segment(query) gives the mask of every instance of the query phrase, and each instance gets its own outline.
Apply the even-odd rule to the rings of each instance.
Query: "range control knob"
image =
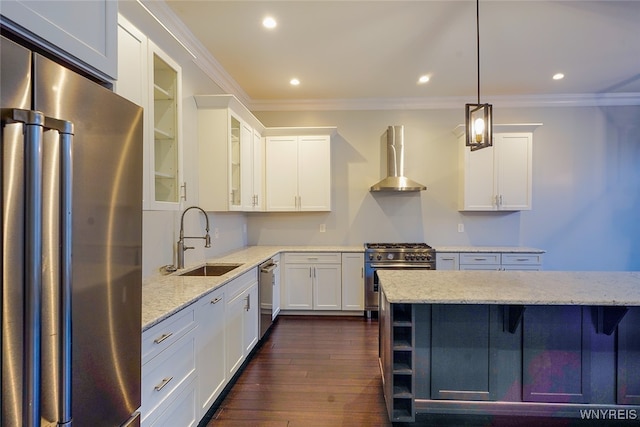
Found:
[[[394,256],[392,253],[388,253],[390,254],[387,254],[387,259],[389,260],[393,260]]]
[[[379,253],[376,258],[378,259],[376,260],[381,260],[382,258],[382,257]]]

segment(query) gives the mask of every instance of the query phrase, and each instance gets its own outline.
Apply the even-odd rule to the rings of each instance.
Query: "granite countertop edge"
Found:
[[[491,304],[514,305],[577,305],[600,306],[640,306],[640,271],[603,272],[599,271],[427,271],[384,270],[378,272],[381,286],[388,301],[392,303],[423,304]]]
[[[212,292],[276,255],[289,252],[363,252],[365,248],[361,245],[343,246],[250,246],[238,249],[211,259],[188,266],[175,273],[165,276],[160,276],[144,279],[142,287],[142,333],[183,309],[194,303],[204,296]],[[181,276],[179,274],[198,267],[207,263],[226,263],[243,264],[225,275],[211,277]]]

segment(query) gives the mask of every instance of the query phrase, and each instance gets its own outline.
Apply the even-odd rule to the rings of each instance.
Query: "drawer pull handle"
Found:
[[[488,259],[484,258],[474,258],[475,261],[485,261]]]
[[[211,304],[215,304],[221,301],[222,299],[221,297],[217,297],[210,301]]]
[[[529,260],[526,258],[519,258],[515,260],[522,262],[527,261]]]
[[[155,344],[159,344],[173,335],[173,333],[169,332],[170,333],[166,333],[155,339],[154,342]]]
[[[454,261],[454,258],[452,257],[448,258],[447,256],[447,258],[443,257],[444,258],[440,258],[444,261]]]
[[[173,375],[172,377],[167,377],[162,380],[159,384],[154,387],[154,388],[156,391],[160,391],[173,379]]]

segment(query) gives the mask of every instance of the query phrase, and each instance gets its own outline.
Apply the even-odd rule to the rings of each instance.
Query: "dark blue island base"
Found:
[[[385,399],[390,420],[394,422],[415,422],[417,414],[424,414],[423,418],[442,416],[448,414],[452,417],[522,417],[569,418],[599,425],[640,424],[640,306],[538,305],[389,303],[383,290],[380,294],[380,359]]]

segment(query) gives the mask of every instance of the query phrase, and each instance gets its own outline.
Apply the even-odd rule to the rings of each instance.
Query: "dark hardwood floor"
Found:
[[[269,337],[258,350],[216,412],[207,427],[240,426],[306,427],[321,426],[392,426],[388,421],[382,393],[381,378],[377,360],[378,348],[378,325],[376,320],[366,320],[362,317],[333,317],[281,316],[273,327]]]
[[[381,376],[378,364],[378,321],[359,317],[280,316],[267,339],[255,353],[206,426],[211,427],[237,427],[254,426],[277,427],[343,427],[393,426],[388,420],[382,391]],[[551,427],[640,425],[638,420],[627,423],[584,422],[573,419],[493,416],[420,415],[409,426],[432,427],[455,426],[486,427]]]

